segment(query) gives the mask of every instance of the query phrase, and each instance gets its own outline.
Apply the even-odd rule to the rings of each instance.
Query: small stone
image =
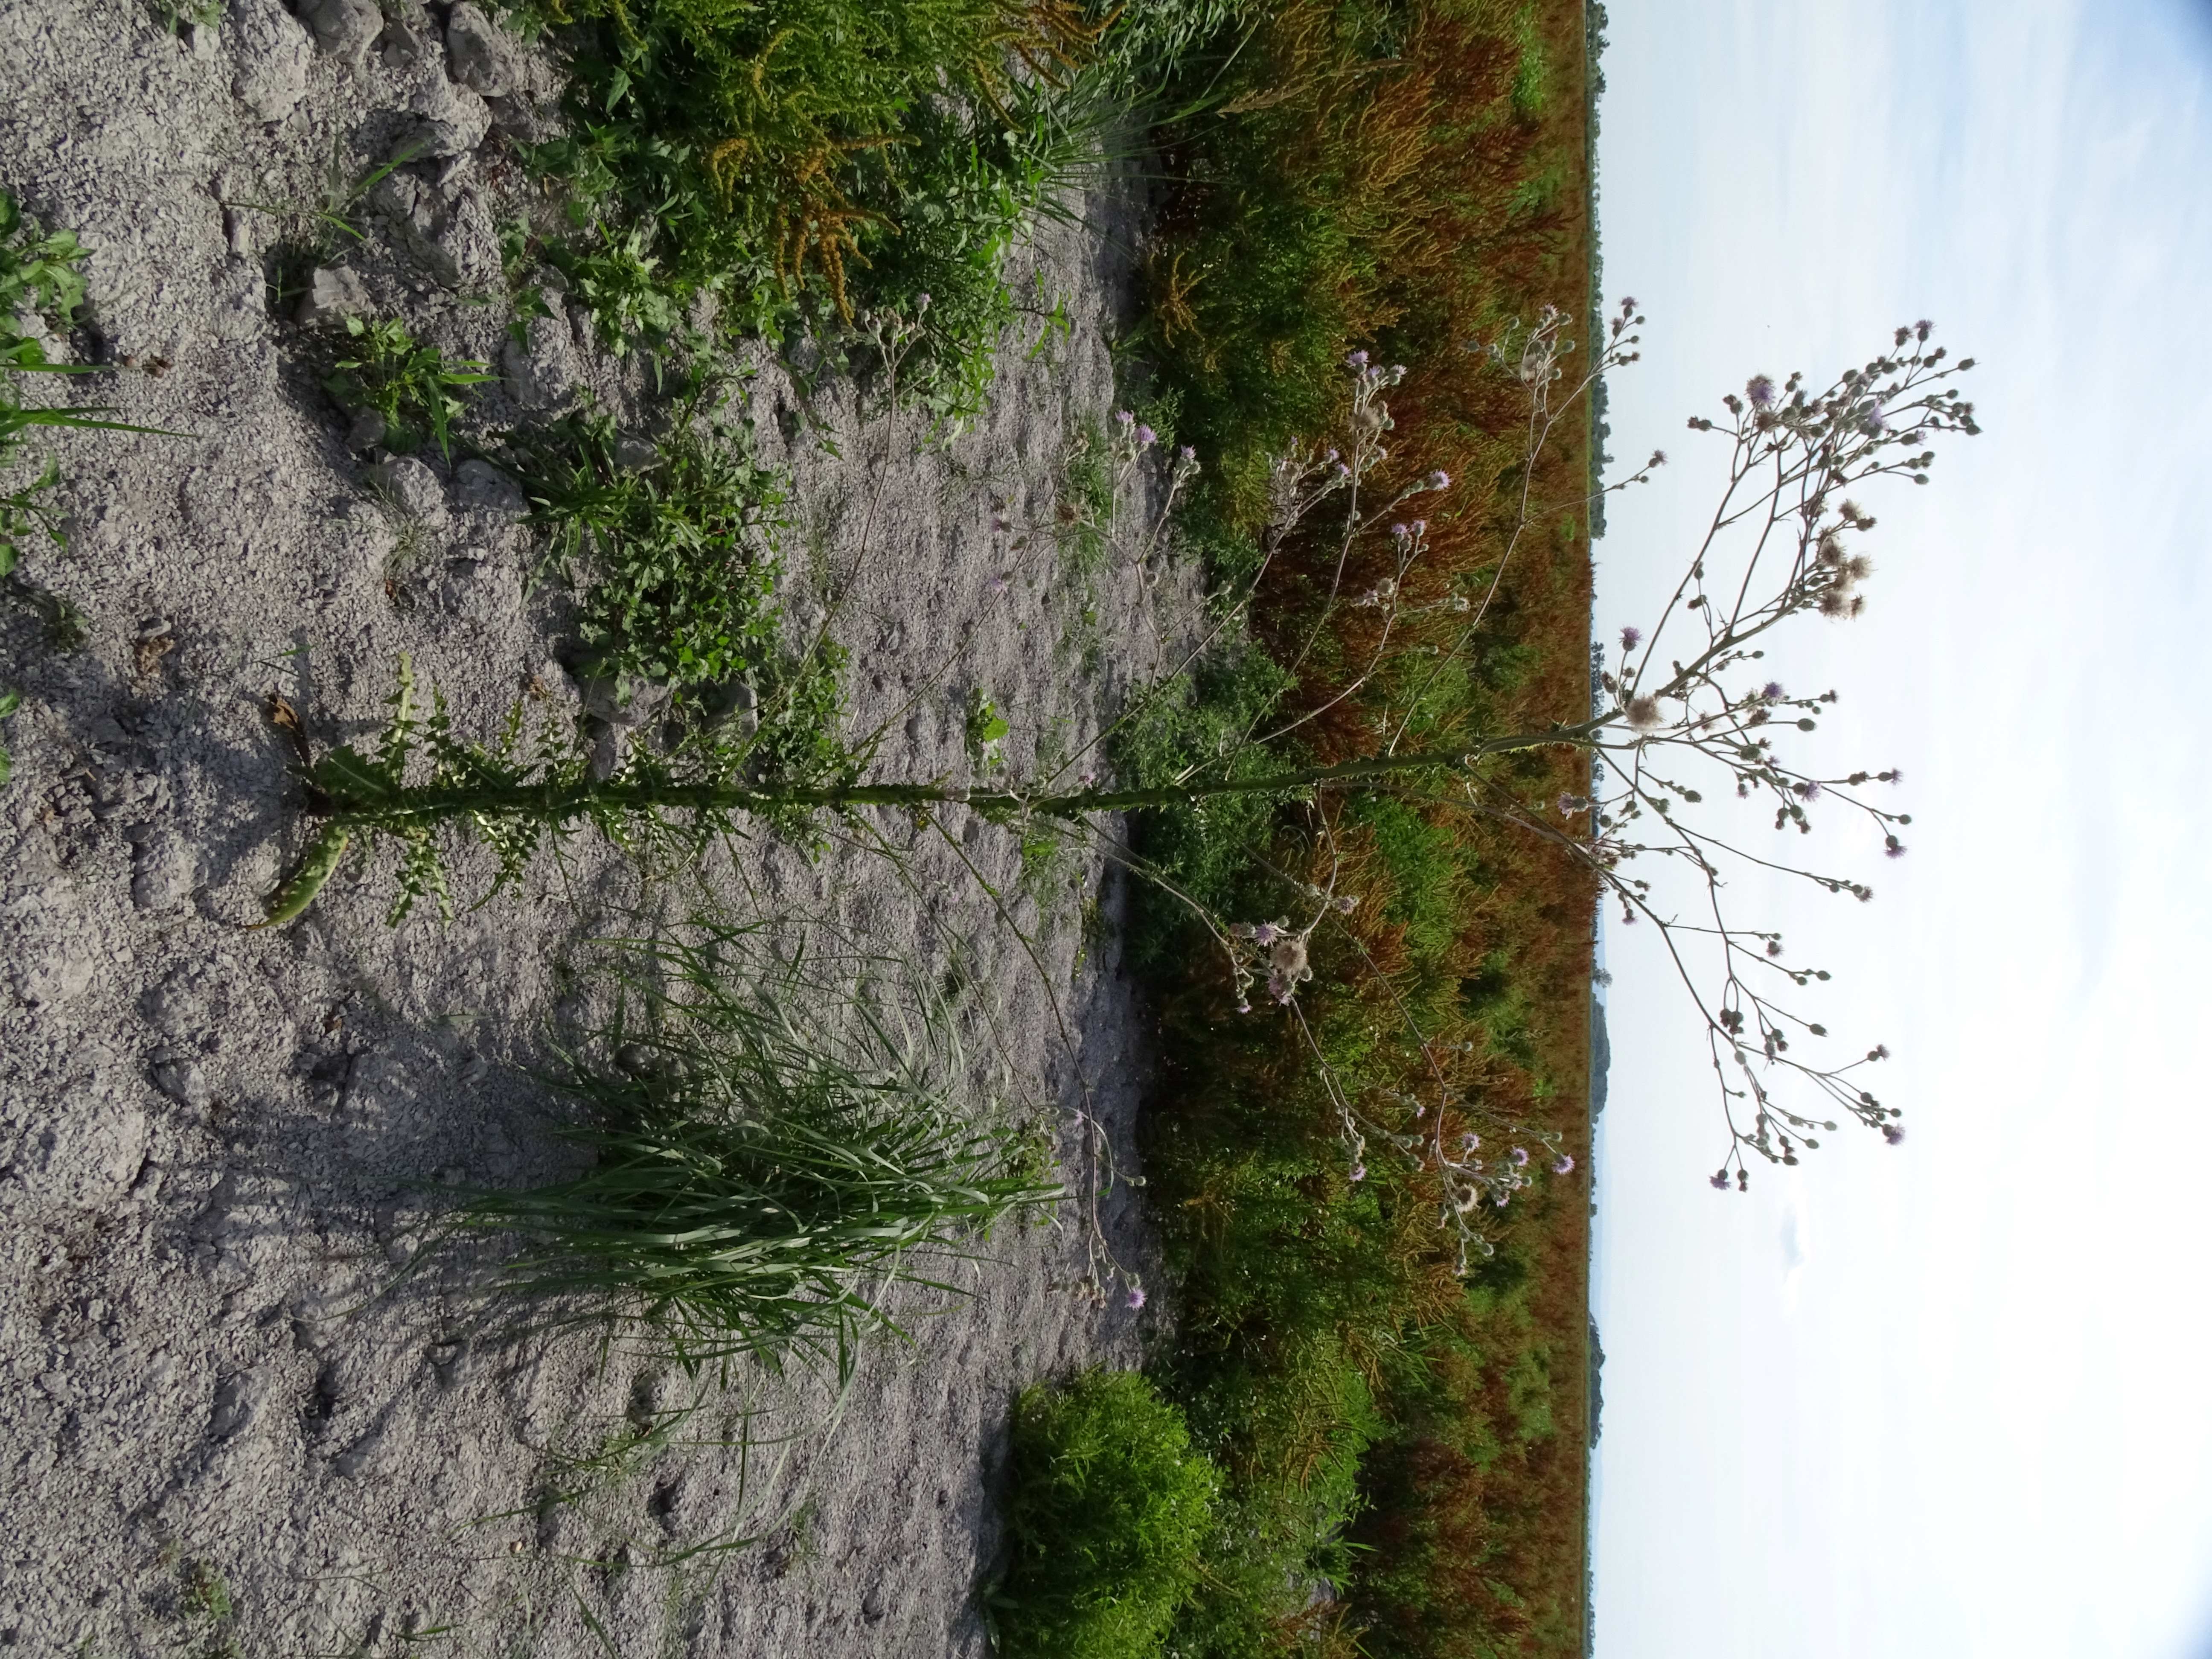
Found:
[[[383,14],[374,0],[299,0],[297,18],[312,33],[318,47],[325,53],[337,57],[357,69],[364,64],[368,52],[386,27]]]
[[[344,441],[345,448],[355,453],[364,453],[373,450],[383,442],[387,434],[387,422],[380,412],[372,409],[358,411],[349,427]]]
[[[263,122],[282,122],[306,95],[307,65],[313,49],[307,29],[273,0],[231,0],[232,34],[238,66],[233,82],[234,94]]]
[[[658,457],[657,447],[646,439],[625,434],[618,434],[615,447],[615,458],[617,465],[629,471],[641,471],[651,466]]]
[[[456,494],[464,510],[511,521],[526,516],[529,505],[521,489],[507,475],[491,464],[477,458],[461,462],[455,473]]]
[[[266,1368],[258,1366],[225,1378],[217,1385],[210,1427],[210,1437],[219,1440],[230,1439],[250,1428],[260,1412],[270,1391],[271,1376]]]
[[[143,836],[134,849],[131,894],[135,904],[141,909],[159,911],[174,908],[189,895],[197,883],[197,860],[189,842],[177,831],[164,830]]]
[[[174,1057],[158,1060],[152,1068],[153,1080],[164,1095],[195,1113],[205,1112],[212,1099],[211,1091],[201,1066],[187,1057]]]
[[[442,286],[454,289],[483,286],[501,275],[501,258],[496,230],[489,211],[474,191],[456,186],[450,196],[408,173],[396,172],[381,179],[370,196],[371,204],[386,216],[409,253]]]
[[[228,1000],[220,982],[202,965],[195,964],[176,969],[161,983],[142,997],[141,1007],[148,1020],[162,1034],[179,1042],[204,1043],[228,1012]]]
[[[429,55],[434,26],[427,17],[418,15],[410,18],[395,9],[382,35],[381,64],[388,70],[401,74],[417,66]]]
[[[337,1474],[349,1478],[357,1475],[370,1462],[380,1449],[384,1440],[385,1426],[380,1421],[332,1461],[331,1467]]]
[[[647,725],[665,711],[670,697],[668,688],[633,682],[623,682],[611,677],[596,676],[584,679],[580,689],[586,713],[613,726],[633,729]]]
[[[867,1590],[862,1600],[861,1609],[864,1619],[871,1622],[880,1621],[887,1613],[887,1603],[879,1587]]]
[[[387,458],[367,469],[369,486],[400,512],[412,518],[431,521],[442,520],[446,516],[445,491],[434,471],[422,460],[408,455]]]
[[[318,267],[311,272],[307,289],[295,309],[295,320],[306,326],[342,325],[348,317],[368,317],[374,308],[364,283],[359,274],[345,267]]]
[[[88,989],[94,976],[94,963],[89,957],[66,947],[30,965],[19,976],[19,989],[24,1000],[34,1008],[46,1008],[74,1001]]]
[[[486,100],[472,90],[439,76],[420,82],[404,106],[415,118],[412,125],[403,130],[392,152],[394,158],[422,159],[465,156],[480,147],[489,131],[493,115]]]
[[[574,395],[581,372],[572,332],[562,317],[537,316],[526,320],[522,341],[509,340],[501,351],[501,366],[505,387],[513,401],[525,409],[537,410],[552,410],[566,404]]]
[[[485,97],[503,97],[516,90],[520,82],[515,45],[491,22],[481,9],[471,0],[459,0],[448,15],[445,40],[448,74],[453,81]]]

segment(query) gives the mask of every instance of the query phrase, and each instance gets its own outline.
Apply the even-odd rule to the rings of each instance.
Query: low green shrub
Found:
[[[1201,1555],[1212,1536],[1221,1476],[1210,1460],[1193,1449],[1182,1414],[1140,1373],[1092,1370],[1060,1389],[1038,1383],[1024,1392],[1017,1404],[1012,1431],[1012,1491],[1006,1512],[1013,1558],[1005,1584],[993,1597],[1001,1651],[1008,1659],[1145,1659],[1159,1653],[1170,1625],[1200,1580]]]

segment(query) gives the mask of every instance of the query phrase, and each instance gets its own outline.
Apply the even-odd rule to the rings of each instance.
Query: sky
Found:
[[[1827,378],[1923,316],[1978,367],[1968,380],[1985,434],[1944,445],[1930,485],[1874,493],[1869,613],[1853,623],[1804,621],[1768,661],[1790,689],[1843,694],[1803,759],[1904,770],[1894,803],[1915,815],[1903,860],[1827,830],[1791,848],[1875,884],[1869,906],[1744,878],[1730,892],[1741,915],[1783,927],[1793,959],[1835,971],[1814,1007],[1843,1055],[1887,1042],[1883,1098],[1908,1108],[1900,1147],[1861,1130],[1727,1195],[1705,1184],[1727,1149],[1697,1030],[1646,927],[1609,930],[1612,1089],[1595,1153],[1598,1241],[1593,1295],[1607,1356],[1595,1523],[1595,1632],[1600,1659],[1917,1656],[2205,1659],[2212,1647],[2212,1097],[2205,1081],[2203,946],[2212,914],[2203,660],[2212,649],[2212,564],[2199,486],[2212,472],[2212,6],[2163,0],[1612,0],[1598,176],[1607,290],[1641,302],[1644,358],[1610,381],[1613,453],[1670,453],[1656,483],[1613,500],[1597,551],[1599,636],[1643,622],[1717,499],[1723,446],[1683,428],[1755,372]]]

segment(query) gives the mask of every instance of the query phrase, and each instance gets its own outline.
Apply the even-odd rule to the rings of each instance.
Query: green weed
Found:
[[[988,694],[979,686],[971,690],[963,722],[965,744],[971,761],[982,771],[994,770],[1003,764],[1003,746],[1012,728]]]
[[[383,447],[403,454],[433,441],[442,454],[451,455],[451,422],[462,413],[469,391],[494,379],[484,362],[447,360],[439,347],[418,342],[401,319],[372,320],[350,316],[344,319],[341,353],[325,381],[325,388],[340,407],[355,415],[371,410],[384,422]]]
[[[711,421],[696,404],[678,409],[662,441],[650,447],[623,436],[611,416],[593,410],[571,413],[543,428],[508,433],[500,458],[518,477],[531,503],[530,522],[546,537],[554,565],[580,593],[579,629],[595,674],[682,687],[700,687],[763,673],[777,647],[779,617],[773,600],[789,481],[780,470],[757,463],[742,429]]]
[[[624,686],[641,682],[675,688],[680,715],[726,746],[759,780],[819,776],[849,763],[840,732],[843,649],[823,637],[797,651],[787,647],[775,595],[790,481],[781,471],[758,462],[744,428],[720,416],[710,392],[702,392],[672,410],[669,429],[655,446],[624,437],[610,415],[577,410],[544,427],[509,433],[498,457],[518,477],[530,502],[530,522],[546,538],[552,565],[578,594],[586,671]]]
[[[50,362],[39,332],[41,319],[64,328],[73,323],[86,293],[79,266],[85,252],[71,231],[40,232],[26,220],[15,197],[0,189],[0,470],[6,469],[33,431],[43,428],[147,432],[154,429],[100,417],[112,411],[102,406],[56,407],[24,404],[20,393],[21,377],[36,374],[70,375],[99,372],[90,368]],[[60,520],[43,497],[60,483],[59,467],[50,460],[32,481],[0,494],[0,580],[10,596],[40,616],[51,644],[72,649],[86,638],[85,618],[74,604],[27,579],[18,570],[23,544],[36,534],[58,547],[66,540]]]

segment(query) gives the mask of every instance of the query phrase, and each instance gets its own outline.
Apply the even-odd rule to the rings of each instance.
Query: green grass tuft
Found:
[[[890,1293],[901,1283],[957,1294],[941,1267],[973,1252],[977,1234],[1017,1210],[1051,1201],[1058,1189],[1015,1169],[1024,1155],[1014,1130],[977,1121],[955,1092],[963,1060],[946,1009],[882,977],[842,983],[775,957],[751,934],[720,928],[688,941],[631,946],[613,959],[623,999],[611,1020],[566,1056],[554,1080],[588,1115],[569,1135],[595,1158],[574,1180],[526,1191],[477,1194],[459,1218],[463,1229],[520,1232],[526,1247],[504,1271],[508,1291],[562,1307],[553,1318],[610,1319],[625,1337],[691,1370],[745,1357],[768,1363],[831,1363],[845,1376],[864,1336],[899,1331]]]

